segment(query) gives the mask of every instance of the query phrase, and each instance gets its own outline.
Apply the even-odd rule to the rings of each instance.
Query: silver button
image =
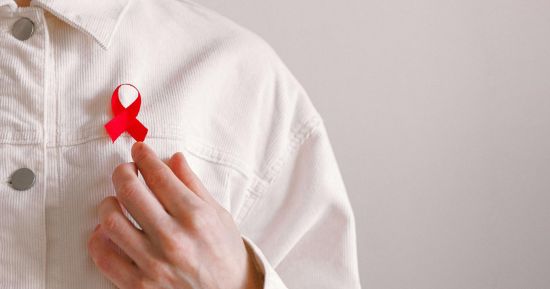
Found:
[[[34,23],[28,18],[24,17],[22,18],[21,18],[15,22],[12,28],[12,33],[14,37],[18,39],[23,41],[29,39],[33,33],[34,31]]]
[[[13,173],[11,177],[10,183],[13,188],[20,191],[27,190],[31,188],[34,185],[35,181],[35,175],[33,171],[27,168],[20,168]]]

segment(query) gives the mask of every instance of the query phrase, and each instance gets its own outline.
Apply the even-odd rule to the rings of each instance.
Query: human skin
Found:
[[[116,195],[105,198],[98,207],[100,222],[88,240],[88,251],[99,270],[120,289],[162,288],[167,289],[222,289],[248,289],[263,288],[262,274],[256,270],[251,252],[245,246],[238,229],[231,215],[212,198],[204,186],[188,165],[182,153],[176,153],[166,162],[161,161],[146,144],[139,142],[132,146],[132,156],[134,162],[121,164],[113,171],[112,180],[115,187]],[[124,207],[144,229],[137,229],[123,214]],[[16,0],[18,7],[29,7],[30,0]],[[137,178],[138,169],[142,173],[149,190]]]
[[[101,272],[120,289],[142,289],[146,288],[185,289],[248,289],[263,288],[263,276],[256,268],[252,254],[246,246],[230,213],[217,203],[189,166],[181,152],[176,153],[166,161],[161,160],[149,146],[142,142],[137,142],[131,147],[132,162],[117,165],[111,177],[117,195],[107,197],[98,205],[98,213],[100,221],[88,240],[88,250],[92,259]],[[140,229],[133,225],[122,211],[126,209],[139,225]],[[138,172],[142,174],[145,184],[138,179]]]
[[[20,7],[28,7],[30,4],[31,0],[16,0],[17,5]]]

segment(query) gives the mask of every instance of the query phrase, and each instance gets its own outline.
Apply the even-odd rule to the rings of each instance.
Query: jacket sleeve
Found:
[[[295,135],[275,167],[276,175],[267,185],[263,193],[257,195],[253,205],[240,224],[242,236],[245,243],[253,252],[260,269],[264,274],[264,289],[313,289],[360,288],[357,257],[355,221],[343,180],[328,137],[326,129],[321,118],[317,116],[314,120],[307,122]]]

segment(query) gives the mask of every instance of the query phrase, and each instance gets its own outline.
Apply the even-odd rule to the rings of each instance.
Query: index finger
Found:
[[[129,163],[124,163],[117,166],[114,170],[112,176],[112,180],[116,193],[118,199],[143,230],[149,234],[157,234],[170,217],[155,196],[149,192],[143,183],[138,180],[135,164]]]
[[[134,161],[142,175],[147,185],[164,207],[171,215],[175,216],[191,210],[198,207],[204,203],[201,199],[188,189],[172,171],[156,154],[149,146],[142,142],[136,142],[132,147],[131,154]]]

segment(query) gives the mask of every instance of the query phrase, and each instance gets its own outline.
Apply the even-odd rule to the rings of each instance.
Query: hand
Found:
[[[246,246],[232,217],[209,193],[188,165],[182,153],[177,153],[165,162],[159,159],[150,147],[140,141],[132,146],[131,154],[134,162],[121,164],[113,172],[112,179],[117,196],[109,196],[100,203],[98,210],[100,222],[88,241],[89,254],[100,271],[120,289],[162,288],[169,289],[236,289],[263,288],[263,276],[256,270],[252,254]],[[141,229],[134,226],[124,214],[125,208],[135,220]],[[147,186],[137,178],[139,169]]]

